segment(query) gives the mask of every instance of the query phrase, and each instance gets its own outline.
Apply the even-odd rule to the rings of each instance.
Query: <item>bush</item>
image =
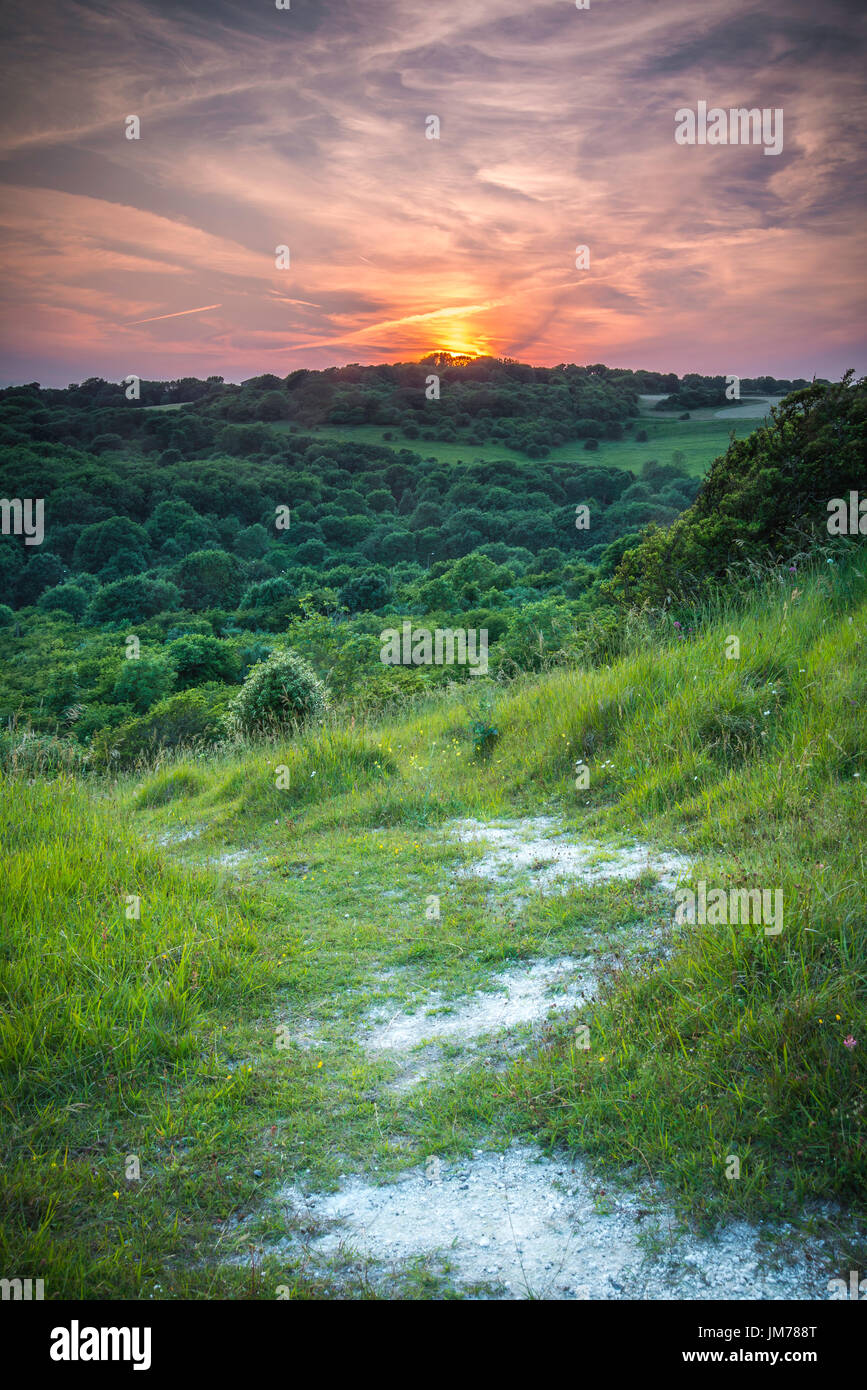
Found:
[[[233,650],[223,642],[212,636],[191,634],[181,636],[169,643],[165,650],[165,656],[177,675],[177,688],[181,690],[212,681],[236,682],[239,672],[239,663]]]
[[[145,715],[113,729],[103,729],[92,742],[94,759],[98,766],[124,770],[149,759],[161,750],[216,743],[225,732],[223,714],[218,704],[203,691],[189,690],[171,696],[159,702]]]
[[[72,722],[72,731],[79,744],[87,744],[94,735],[105,728],[114,727],[131,720],[136,716],[136,712],[131,705],[108,704],[95,700],[86,702],[83,706],[75,706],[73,712],[76,716]]]
[[[91,602],[87,618],[94,624],[116,622],[141,622],[161,612],[178,609],[180,602],[180,593],[177,587],[169,582],[137,576],[108,584],[97,593]]]
[[[387,575],[379,571],[370,570],[363,571],[352,578],[339,590],[340,603],[352,612],[371,611],[381,610],[388,601],[390,588]]]
[[[197,551],[187,557],[176,567],[175,576],[185,606],[194,610],[198,610],[222,606],[236,608],[243,586],[242,567],[236,556],[214,549]]]
[[[232,727],[243,733],[267,732],[288,726],[298,726],[312,719],[320,718],[325,712],[325,688],[307,662],[294,651],[280,651],[253,667],[230,707]]]
[[[88,596],[83,589],[73,584],[61,584],[44,592],[36,602],[40,610],[48,612],[56,611],[65,613],[78,620],[83,616],[88,604]]]
[[[163,658],[142,657],[138,659],[125,661],[113,691],[113,698],[116,703],[127,703],[142,713],[167,696],[175,682],[175,672]]]
[[[269,608],[285,600],[293,600],[295,596],[295,590],[293,585],[283,577],[275,577],[249,585],[241,599],[239,607],[243,610],[260,610]]]

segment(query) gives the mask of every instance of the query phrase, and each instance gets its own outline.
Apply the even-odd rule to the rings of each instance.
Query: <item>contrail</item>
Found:
[[[129,326],[151,322],[203,312],[221,307],[221,304],[210,305],[178,312],[145,318],[139,320],[129,321],[121,326]]]
[[[301,305],[310,307],[323,308],[320,304],[315,303],[298,299],[289,298],[279,295],[273,296],[280,302],[296,305]]]

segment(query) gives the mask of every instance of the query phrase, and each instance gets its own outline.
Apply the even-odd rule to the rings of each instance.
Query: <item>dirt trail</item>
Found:
[[[304,1238],[291,1234],[264,1247],[331,1270],[365,1268],[366,1276],[386,1294],[402,1274],[421,1258],[465,1296],[502,1299],[672,1299],[813,1299],[827,1296],[828,1264],[783,1230],[776,1232],[777,1247],[789,1250],[784,1263],[769,1259],[768,1232],[737,1222],[713,1239],[699,1238],[685,1229],[639,1169],[630,1187],[604,1192],[581,1159],[551,1159],[529,1145],[512,1143],[504,1153],[477,1149],[471,1158],[449,1162],[434,1155],[393,1182],[378,1184],[356,1174],[343,1174],[337,1192],[304,1191],[297,1180],[276,1194],[269,1208],[287,1215],[286,1229],[304,1229]],[[404,1065],[392,1089],[409,1093],[422,1079],[430,1086],[482,1057],[494,1066],[526,1046],[536,1025],[564,1010],[580,1019],[580,1005],[595,995],[600,973],[612,960],[602,956],[559,956],[522,963],[490,977],[493,987],[445,1004],[437,991],[394,1013],[374,1008],[359,1038],[370,1055],[390,1055]],[[459,870],[459,877],[481,877],[508,894],[519,911],[529,891],[566,892],[571,885],[638,877],[651,870],[670,893],[690,868],[686,859],[634,844],[619,848],[574,840],[550,817],[525,821],[455,821],[443,829],[446,837],[480,846],[482,853]],[[665,941],[633,940],[627,958],[649,950],[657,962],[666,953]],[[455,1059],[455,1044],[463,1049],[464,1062]]]
[[[457,1289],[494,1299],[766,1299],[816,1299],[826,1292],[828,1268],[802,1251],[780,1267],[758,1249],[760,1232],[744,1223],[731,1224],[717,1240],[699,1239],[683,1229],[647,1183],[628,1193],[603,1192],[580,1161],[551,1160],[529,1147],[512,1144],[504,1154],[478,1151],[468,1160],[446,1163],[433,1156],[391,1184],[377,1186],[357,1177],[346,1178],[337,1194],[306,1195],[294,1185],[280,1193],[279,1202],[297,1217],[313,1218],[322,1230],[304,1242],[304,1253],[314,1264],[349,1255],[365,1264],[373,1280],[386,1287],[400,1268],[420,1256],[447,1262]],[[289,1239],[283,1248],[298,1254],[298,1243]]]

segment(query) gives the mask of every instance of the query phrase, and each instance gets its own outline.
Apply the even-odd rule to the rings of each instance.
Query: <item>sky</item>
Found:
[[[217,374],[231,380],[307,367],[412,360],[434,349],[491,353],[544,365],[570,362],[717,374],[838,377],[848,368],[867,370],[865,169],[867,6],[849,0],[592,0],[581,10],[570,0],[291,0],[287,10],[268,0],[195,0],[161,3],[32,0],[3,10],[3,115],[0,124],[0,270],[3,304],[0,380],[63,386],[90,376],[160,379]],[[768,156],[761,144],[679,144],[675,112],[701,103],[783,111],[783,150]],[[140,139],[127,139],[130,115],[140,121]],[[577,247],[587,246],[590,264],[576,268]]]

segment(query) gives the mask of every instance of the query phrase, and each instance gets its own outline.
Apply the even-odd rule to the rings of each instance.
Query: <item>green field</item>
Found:
[[[737,438],[745,438],[757,425],[756,419],[715,419],[713,409],[695,412],[688,421],[650,411],[642,411],[639,429],[647,430],[648,440],[641,443],[630,437],[614,441],[600,440],[597,452],[585,451],[582,440],[552,448],[546,461],[577,461],[583,464],[597,463],[604,467],[617,467],[640,473],[643,464],[649,460],[670,464],[672,454],[678,449],[686,455],[685,467],[691,476],[703,476],[713,459],[726,451],[733,429]],[[366,425],[346,427],[329,426],[299,430],[288,422],[273,425],[280,432],[292,431],[340,441],[379,445],[399,450],[404,448],[447,464],[477,460],[492,461],[507,459],[526,461],[528,456],[499,443],[441,442],[403,436],[396,427]]]

